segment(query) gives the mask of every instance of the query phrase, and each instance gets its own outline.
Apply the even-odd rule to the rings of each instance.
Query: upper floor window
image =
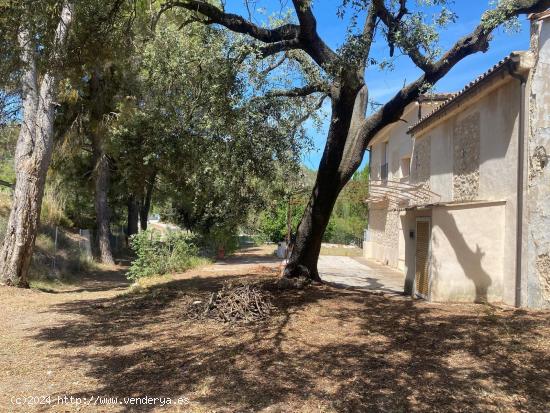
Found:
[[[389,142],[385,141],[384,144],[382,155],[381,170],[381,180],[387,180],[388,178],[389,166],[388,168],[389,152]]]

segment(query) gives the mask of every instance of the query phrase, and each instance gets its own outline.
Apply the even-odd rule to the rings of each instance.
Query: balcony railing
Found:
[[[441,198],[440,195],[431,191],[422,184],[413,184],[401,182],[397,180],[377,180],[371,179],[369,182],[369,196],[366,201],[369,204],[387,203],[392,207],[404,207],[414,205],[426,205],[432,203],[439,202]]]
[[[388,172],[389,170],[388,163],[386,163],[381,165],[381,174],[380,172],[381,180],[383,181],[387,181],[388,177]]]

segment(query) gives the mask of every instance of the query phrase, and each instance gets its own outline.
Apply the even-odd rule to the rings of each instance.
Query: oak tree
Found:
[[[456,17],[446,6],[447,0],[429,0],[416,2],[405,0],[343,0],[335,13],[351,9],[353,26],[348,32],[347,41],[337,50],[332,49],[318,33],[313,0],[292,0],[293,14],[289,20],[276,21],[270,26],[256,24],[251,16],[246,17],[225,11],[225,1],[221,5],[201,0],[164,1],[159,14],[175,9],[186,9],[194,19],[204,24],[220,26],[248,37],[257,55],[267,59],[288,58],[309,69],[312,63],[319,71],[308,83],[284,91],[276,90],[272,94],[296,97],[327,93],[331,101],[331,116],[329,129],[315,184],[298,228],[295,245],[284,273],[287,277],[305,276],[320,281],[317,265],[322,239],[338,195],[360,165],[370,140],[385,126],[398,120],[407,106],[444,76],[459,62],[470,55],[488,50],[491,34],[497,27],[521,14],[543,11],[550,6],[550,0],[501,0],[492,8],[483,13],[477,26],[467,35],[459,39],[446,51],[439,50],[438,28]],[[390,56],[398,49],[422,71],[418,78],[406,84],[385,103],[367,117],[366,112],[368,102],[369,84],[366,68],[372,62],[371,47],[377,38],[382,38]],[[429,10],[434,5],[440,7],[439,15],[432,21]]]

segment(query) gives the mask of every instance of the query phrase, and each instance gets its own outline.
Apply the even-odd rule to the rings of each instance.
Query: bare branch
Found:
[[[8,182],[3,180],[0,180],[0,186],[4,186],[9,188],[13,190],[15,188],[15,184],[13,183]]]
[[[278,68],[287,60],[288,56],[284,53],[280,58],[275,61],[260,72],[260,74],[265,76],[274,70]]]
[[[338,56],[320,37],[317,32],[317,23],[310,6],[311,0],[293,0],[294,7],[300,24],[300,32],[299,37],[303,45],[302,49],[311,56],[318,65],[326,69],[338,60]]]
[[[317,111],[321,109],[324,102],[328,95],[325,94],[320,97],[316,104],[301,117],[297,120],[296,125],[296,126],[293,131],[294,135],[295,134],[299,127],[305,122]]]
[[[270,91],[266,93],[266,96],[271,97],[303,97],[308,96],[315,93],[323,93],[328,96],[329,92],[329,86],[325,84],[319,83],[315,83],[313,84],[309,84],[302,87],[292,88],[293,89],[279,90],[275,89]]]
[[[303,49],[302,44],[299,39],[291,39],[293,40],[283,41],[276,43],[269,44],[260,48],[259,51],[261,56],[265,58],[271,56],[280,52],[292,50]]]
[[[311,38],[317,35],[316,27],[317,29],[317,23],[310,6],[310,0],[293,0],[294,7],[298,18],[303,35]]]
[[[366,62],[370,54],[370,51],[375,33],[377,16],[376,9],[374,2],[370,4],[364,26],[362,35],[363,47],[363,55],[362,70],[363,72],[366,66]]]

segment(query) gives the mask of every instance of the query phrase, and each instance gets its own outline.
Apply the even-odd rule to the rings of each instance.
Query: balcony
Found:
[[[398,180],[387,180],[370,180],[369,185],[369,195],[366,201],[369,204],[387,203],[387,207],[394,208],[402,208],[417,205],[426,205],[432,203],[439,202],[441,198],[440,195],[433,192],[428,189],[422,184],[413,184],[402,182]]]

